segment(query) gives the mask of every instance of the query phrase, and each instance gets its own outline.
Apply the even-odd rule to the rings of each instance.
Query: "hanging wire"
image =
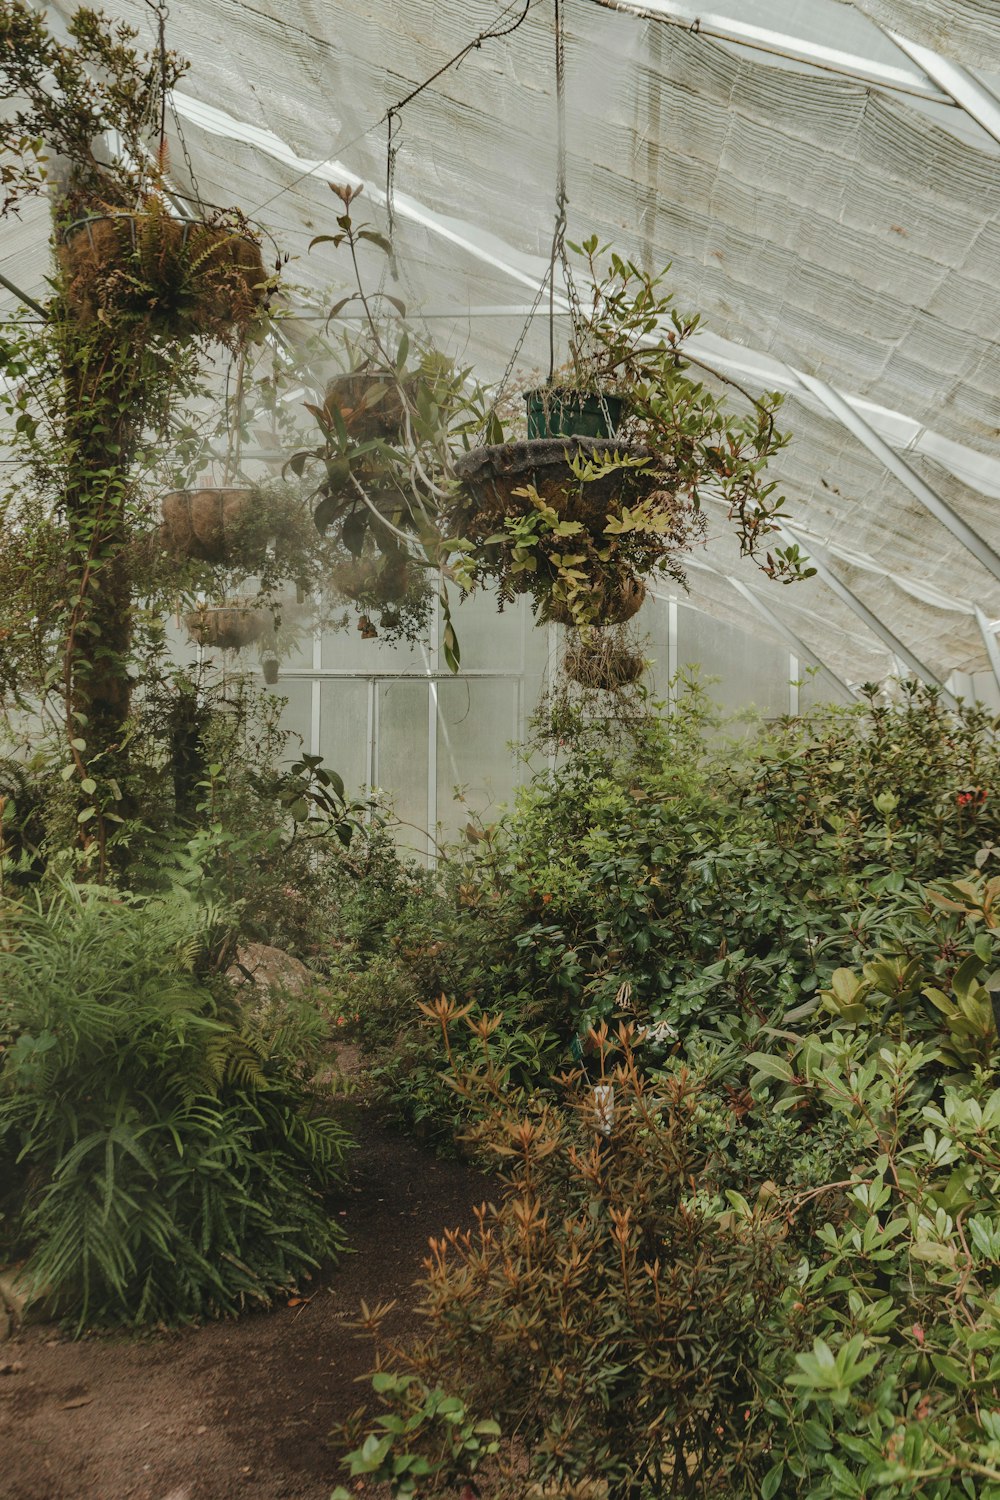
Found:
[[[555,270],[557,257],[561,265],[565,265],[565,235],[567,220],[566,147],[564,65],[564,53],[561,0],[554,0],[555,58],[555,73],[557,116],[557,157],[556,214],[550,261],[549,284],[549,365],[548,384],[553,382],[555,366]]]
[[[396,276],[396,264],[394,234],[395,230],[394,189],[396,162],[399,147],[394,143],[397,127],[401,128],[401,121],[398,110],[395,106],[388,111],[387,120],[386,189],[387,236],[390,246],[388,264],[391,275]]]
[[[445,73],[462,62],[466,56],[487,42],[508,36],[523,24],[533,6],[540,4],[543,0],[524,0],[520,15],[508,26],[499,24],[521,4],[521,0],[511,0],[494,25],[483,30],[430,76],[397,102],[389,106],[383,114],[364,130],[346,142],[334,146],[326,159],[304,170],[270,197],[259,204],[250,213],[255,216],[304,180],[326,170],[328,160],[349,149],[386,123],[391,115],[398,114],[401,110]]]
[[[555,84],[557,115],[557,147],[555,220],[548,268],[538,288],[510,358],[498,385],[483,430],[488,426],[501,400],[545,291],[548,288],[549,320],[549,360],[548,385],[553,383],[555,368],[555,271],[558,263],[562,271],[570,310],[573,335],[571,347],[575,362],[578,334],[582,325],[582,313],[568,256],[565,240],[568,201],[563,0],[554,0],[555,64]]]

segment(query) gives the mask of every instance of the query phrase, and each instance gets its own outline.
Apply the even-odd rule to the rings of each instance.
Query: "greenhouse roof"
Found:
[[[563,0],[569,238],[594,233],[652,270],[671,262],[670,284],[682,309],[703,314],[698,356],[751,390],[782,389],[792,442],[775,463],[796,538],[818,566],[816,578],[782,588],[739,559],[720,526],[691,563],[692,601],[712,613],[799,642],[851,683],[883,676],[893,663],[931,679],[1000,666],[994,631],[1000,617],[1000,538],[993,520],[1000,494],[1000,303],[995,283],[1000,241],[1000,8],[990,0],[712,0],[704,10],[689,0]],[[365,182],[368,207],[385,228],[391,128],[391,201],[398,293],[445,347],[492,380],[504,372],[549,265],[557,162],[553,0],[346,0],[280,5],[271,0],[171,0],[168,43],[193,61],[175,96],[170,171],[180,190],[214,203],[238,202],[290,256],[291,304],[314,316],[317,294],[345,277],[335,255],[308,242],[330,228],[336,207],[328,182]],[[29,297],[45,292],[47,213],[37,202],[3,229],[0,274]],[[548,328],[544,305],[529,327],[518,361],[527,368],[547,363]],[[102,8],[154,39],[155,15],[141,0],[113,0]],[[53,24],[70,12],[64,1],[46,8]]]

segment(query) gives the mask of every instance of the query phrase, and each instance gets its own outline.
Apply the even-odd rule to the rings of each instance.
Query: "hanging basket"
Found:
[[[673,494],[665,490],[662,466],[608,468],[589,481],[578,478],[571,466],[574,459],[599,460],[605,456],[649,459],[649,449],[600,439],[573,437],[537,440],[480,448],[460,457],[455,467],[465,492],[452,521],[454,534],[468,537],[474,545],[478,574],[498,580],[501,601],[522,592],[532,594],[537,619],[573,624],[613,625],[629,618],[640,608],[645,592],[631,556],[608,554],[607,522],[662,491],[664,506],[675,506]],[[551,532],[553,545],[536,551],[534,568],[514,567],[514,537],[507,541],[509,518],[533,515],[537,508],[525,491],[529,485],[560,521],[575,521],[580,528],[565,544],[582,556],[575,565],[574,610],[565,592],[568,574],[561,572],[556,554],[566,549]],[[639,573],[656,565],[665,548],[660,535],[652,535],[639,555]]]
[[[275,651],[264,651],[261,657],[261,665],[264,683],[270,686],[277,684],[279,677],[280,658]]]
[[[644,446],[583,437],[537,439],[478,448],[460,456],[454,469],[464,491],[457,518],[463,534],[478,542],[500,530],[506,517],[526,514],[532,509],[530,500],[516,492],[530,485],[564,519],[580,521],[588,531],[602,531],[608,516],[620,511],[623,505],[635,505],[663,483],[662,471],[632,467],[614,468],[587,482],[577,479],[570,466],[575,459],[599,460],[605,457],[652,458]]]
[[[176,219],[156,204],[147,212],[108,212],[76,220],[63,231],[57,254],[64,274],[67,304],[81,323],[122,318],[144,324],[151,331],[178,337],[224,337],[251,324],[265,303],[269,287],[257,241],[228,226]]]
[[[637,613],[646,598],[646,588],[642,581],[630,574],[610,569],[594,582],[587,594],[589,609],[589,624],[599,629],[625,623]],[[543,619],[570,627],[578,623],[568,604],[561,600],[550,597],[547,608],[543,612]]]
[[[622,630],[613,630],[599,635],[578,634],[568,643],[563,659],[563,668],[567,676],[586,689],[612,692],[635,683],[643,673],[645,661]]]
[[[338,411],[350,438],[358,442],[376,440],[398,442],[405,431],[406,402],[416,400],[416,378],[411,376],[400,379],[394,372],[371,369],[362,369],[334,377],[325,388],[325,407]]]
[[[405,556],[367,557],[347,560],[336,565],[331,574],[331,581],[339,593],[354,602],[398,603],[405,599],[413,584],[414,578]]]
[[[231,605],[220,607],[202,607],[185,615],[185,623],[190,637],[199,645],[227,650],[240,650],[260,640],[263,635],[275,628],[271,611],[253,607]]]
[[[246,524],[252,513],[255,497],[253,489],[237,487],[224,487],[171,491],[161,501],[162,524],[159,532],[164,548],[176,558],[190,558],[218,565],[238,561],[250,567],[260,565],[266,554],[266,538],[246,539]]]

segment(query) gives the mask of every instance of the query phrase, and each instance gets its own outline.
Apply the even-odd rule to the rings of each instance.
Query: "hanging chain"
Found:
[[[389,245],[389,251],[383,263],[375,296],[380,297],[384,294],[387,281],[390,275],[395,279],[399,276],[395,251],[395,221],[394,194],[396,163],[399,148],[394,144],[397,127],[401,128],[402,122],[401,117],[395,108],[390,108],[386,115],[387,129],[385,204],[387,217],[386,224],[386,235]]]
[[[566,268],[565,234],[567,222],[566,147],[564,71],[565,73],[561,0],[554,0],[555,62],[555,78],[557,113],[557,170],[555,223],[550,258],[549,285],[549,363],[548,384],[552,384],[555,368],[555,269],[557,261]]]
[[[171,97],[169,105],[177,137],[181,145],[182,155],[188,179],[190,183],[193,200],[199,208],[204,208],[204,203],[199,184],[188,148],[175,103]]]
[[[584,315],[570,261],[565,238],[568,206],[564,36],[562,21],[562,0],[555,0],[555,67],[557,114],[557,172],[556,217],[551,256],[549,305],[550,311],[549,336],[550,359],[549,384],[553,382],[555,369],[555,267],[557,259],[561,269],[569,308],[571,329],[570,352],[575,375],[579,376],[582,350],[582,338],[587,329],[587,320]],[[609,430],[612,424],[603,389],[598,389],[597,396]]]
[[[394,142],[397,123],[401,126],[401,121],[398,111],[394,108],[390,108],[387,115],[386,189],[387,237],[393,246],[395,222],[394,201],[394,188],[396,161],[398,149]]]
[[[488,426],[503,395],[547,287],[549,295],[549,365],[548,384],[552,383],[555,366],[555,270],[557,261],[563,269],[571,306],[578,305],[565,247],[566,213],[567,204],[564,72],[564,51],[562,21],[562,0],[555,0],[555,68],[557,111],[557,166],[556,217],[548,267],[541,281],[501,379],[495,390],[495,396],[486,417],[483,430]]]
[[[500,380],[495,388],[495,394],[480,430],[480,437],[485,433],[502,398],[521,352],[529,330],[551,277],[552,268],[550,264],[538,287],[529,311]]]
[[[182,155],[195,203],[202,208],[201,192],[184,135],[176,105],[167,85],[167,63],[166,26],[171,13],[165,0],[144,0],[156,17],[157,31],[156,55],[159,71],[158,105],[159,103],[157,168],[162,172],[165,165],[167,112],[169,108],[177,137],[181,145]]]

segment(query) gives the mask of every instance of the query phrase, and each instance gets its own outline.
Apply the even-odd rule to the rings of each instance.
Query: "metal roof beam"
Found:
[[[977,605],[975,611],[975,617],[985,646],[997,687],[1000,688],[1000,650],[995,629],[991,626],[987,617]]]
[[[818,575],[831,591],[845,603],[910,671],[926,684],[939,690],[946,705],[954,710],[958,707],[957,701],[935,674],[898,639],[895,635],[839,578],[822,549],[803,540],[786,525],[782,525],[780,533],[807,555]]]
[[[702,10],[694,4],[671,0],[593,0],[605,8],[679,27],[693,33],[788,59],[813,68],[851,78],[863,83],[948,105],[956,102],[947,89],[940,87],[918,64],[915,72],[751,23],[737,20],[727,15]]]
[[[940,55],[887,28],[880,28],[949,98],[996,141],[1000,144],[1000,100],[965,67]]]
[[[824,673],[851,697],[857,696],[855,691],[794,633],[769,604],[753,591],[741,580],[731,575],[725,575],[729,583],[776,632],[796,655]]]
[[[0,272],[0,284],[33,310],[39,314],[43,319],[47,319],[47,314],[43,306]]]
[[[917,499],[996,579],[1000,582],[1000,557],[986,541],[954,511],[952,507],[925,482],[836,390],[825,382],[798,371],[799,379],[822,403]]]

